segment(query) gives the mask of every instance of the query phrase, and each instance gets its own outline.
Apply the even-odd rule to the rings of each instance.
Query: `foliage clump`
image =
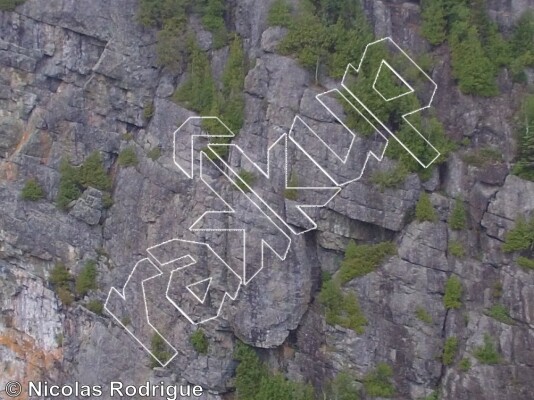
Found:
[[[38,181],[34,178],[27,180],[21,192],[21,199],[28,201],[38,201],[44,197],[44,192]]]
[[[449,366],[453,363],[457,352],[458,346],[458,339],[455,337],[450,337],[445,340],[444,349],[443,347],[442,361],[443,365]]]
[[[92,260],[87,261],[82,269],[76,278],[75,285],[76,292],[78,296],[83,297],[91,290],[97,290],[97,284],[96,280],[97,276],[97,269],[96,262]]]
[[[501,304],[495,304],[489,308],[486,312],[486,316],[487,315],[502,323],[506,324],[511,325],[513,324],[513,320],[510,316],[507,309]]]
[[[464,247],[463,243],[457,240],[451,240],[448,245],[448,250],[449,254],[457,258],[461,258],[465,257],[466,253],[466,249]]]
[[[239,179],[235,181],[237,185],[242,191],[246,192],[250,192],[251,190],[250,188],[253,186],[256,180],[256,176],[251,172],[246,170],[241,170],[238,175]]]
[[[432,322],[432,318],[429,312],[424,308],[420,306],[416,308],[415,313],[416,317],[421,321],[427,324],[431,324]]]
[[[455,200],[455,204],[450,215],[449,222],[450,228],[457,231],[466,229],[466,212],[463,201],[458,198]]]
[[[207,337],[202,329],[197,329],[190,337],[190,342],[197,353],[202,354],[208,354],[209,344]]]
[[[416,205],[415,213],[416,219],[420,222],[428,221],[429,222],[437,222],[437,214],[433,206],[429,196],[426,192],[422,192],[418,201]]]
[[[53,287],[55,292],[62,303],[67,306],[71,304],[74,300],[70,286],[73,279],[72,275],[70,273],[63,263],[57,263],[51,271],[48,280]]]
[[[127,167],[134,166],[138,165],[139,162],[134,148],[132,147],[126,147],[126,148],[122,150],[119,154],[118,160],[118,164],[123,167]]]
[[[394,243],[390,242],[384,242],[376,244],[366,244],[358,245],[351,239],[346,249],[344,259],[341,264],[339,275],[340,283],[345,283],[357,277],[360,277],[373,271],[387,258],[396,254],[397,249]]]
[[[252,348],[238,341],[234,355],[235,360],[240,362],[236,369],[236,376],[235,380],[236,392],[239,399],[256,400],[314,400],[313,390],[310,385],[287,380],[281,373],[271,373],[262,362]]]
[[[90,311],[98,315],[102,315],[103,313],[104,308],[103,303],[99,300],[90,300],[86,305],[85,307]]]
[[[444,304],[446,309],[459,309],[462,305],[462,294],[463,290],[462,285],[460,280],[457,276],[453,275],[453,276],[449,277],[446,283],[445,287]]]
[[[272,4],[268,14],[267,21],[270,26],[275,26],[290,27],[292,20],[292,12],[290,4],[285,0],[275,0]]]
[[[483,364],[493,365],[501,363],[501,356],[497,350],[495,345],[490,336],[486,334],[484,337],[484,344],[481,346],[475,348],[473,355]]]
[[[112,182],[110,177],[104,168],[102,158],[99,152],[95,151],[88,155],[83,164],[79,167],[73,167],[67,159],[62,159],[59,170],[60,172],[60,178],[59,187],[56,199],[56,203],[60,209],[65,210],[71,202],[79,198],[84,188],[93,187],[100,190],[107,191],[111,188]]]
[[[358,389],[355,384],[356,380],[354,376],[348,371],[342,371],[330,382],[327,387],[328,398],[335,400],[357,400],[360,398]]]
[[[161,366],[160,362],[165,363],[170,359],[171,355],[167,350],[168,346],[164,339],[156,332],[151,339],[151,353],[155,356],[151,358],[150,367],[153,368]]]
[[[339,325],[353,330],[359,334],[363,334],[367,324],[367,320],[360,307],[359,302],[355,294],[345,294],[337,280],[329,276],[325,276],[323,282],[321,291],[319,295],[319,301],[325,309],[325,316],[326,322],[330,325]]]
[[[24,0],[0,0],[0,11],[11,11],[15,10],[16,7],[24,3],[26,1]]]
[[[393,372],[392,368],[386,363],[379,363],[374,371],[372,371],[365,375],[363,383],[366,393],[371,397],[378,397],[389,398],[395,396],[395,387],[392,382],[391,379]]]
[[[512,171],[516,175],[523,179],[534,181],[534,95],[527,95],[523,102],[521,109],[518,116],[518,128],[519,132],[518,149],[518,154],[517,161]]]

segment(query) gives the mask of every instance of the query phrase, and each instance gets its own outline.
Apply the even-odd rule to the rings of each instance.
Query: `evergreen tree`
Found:
[[[434,222],[437,220],[437,215],[435,210],[431,202],[429,195],[425,192],[423,192],[420,197],[415,210],[416,219],[421,222],[425,221]]]
[[[275,0],[270,8],[267,21],[270,26],[276,26],[289,27],[292,21],[291,8],[287,0]]]
[[[456,198],[455,205],[451,213],[450,219],[449,224],[450,222],[450,227],[454,230],[462,230],[466,228],[466,213],[464,205],[462,199]]]
[[[84,187],[88,187],[90,186],[102,190],[108,190],[111,186],[111,180],[104,168],[101,155],[98,151],[93,151],[86,159],[80,168],[79,175],[79,182]]]
[[[189,43],[191,50],[191,61],[189,67],[189,79],[175,92],[175,100],[181,103],[186,107],[201,114],[206,115],[210,110],[213,104],[215,93],[215,86],[208,57],[198,46],[193,40]]]
[[[421,30],[423,36],[433,45],[438,45],[444,42],[447,36],[447,22],[445,12],[445,8],[442,0],[422,0],[422,11],[421,15],[422,19]]]
[[[528,95],[525,99],[521,110],[519,116],[520,135],[519,142],[518,160],[512,172],[521,178],[534,181],[534,95]]]
[[[496,69],[492,62],[486,55],[478,37],[477,31],[475,26],[466,26],[463,24],[459,24],[452,33],[450,38],[452,60],[453,76],[457,79],[460,90],[467,94],[474,94],[488,97],[498,94],[498,89],[495,81]]]

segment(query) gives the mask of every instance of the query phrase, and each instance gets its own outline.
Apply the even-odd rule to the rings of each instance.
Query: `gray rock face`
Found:
[[[510,121],[520,90],[505,82],[501,96],[489,99],[462,95],[453,84],[448,56],[439,57],[432,75],[439,87],[434,107],[452,137],[459,131],[479,146],[490,144],[502,149],[504,162],[480,168],[467,165],[456,153],[425,183],[414,173],[395,188],[379,189],[370,178],[374,172],[395,167],[391,160],[369,162],[362,180],[348,184],[329,205],[314,214],[318,230],[292,238],[291,250],[284,262],[274,257],[249,285],[242,287],[238,299],[226,302],[220,318],[203,325],[209,344],[208,355],[197,354],[189,339],[195,328],[172,307],[153,310],[156,324],[168,332],[179,353],[167,368],[150,368],[147,352],[109,315],[99,316],[85,308],[88,300],[105,301],[109,288],[123,285],[137,262],[147,256],[147,248],[171,239],[188,237],[188,228],[207,210],[223,210],[221,202],[199,178],[190,179],[174,165],[174,132],[193,113],[169,100],[180,77],[158,68],[155,48],[156,32],[141,27],[134,21],[138,1],[27,0],[14,14],[0,11],[0,254],[0,386],[6,379],[39,380],[93,384],[122,379],[125,384],[145,381],[200,384],[209,392],[201,398],[217,400],[232,389],[235,364],[232,356],[237,339],[261,348],[266,359],[293,379],[308,380],[319,386],[342,370],[351,369],[360,379],[382,361],[393,365],[397,400],[424,398],[439,388],[442,399],[531,399],[534,358],[534,274],[517,267],[514,257],[501,253],[505,233],[520,215],[530,215],[534,209],[534,184],[507,174],[514,156],[513,131]],[[325,90],[295,60],[276,54],[276,46],[287,30],[265,26],[270,1],[237,0],[231,19],[244,41],[249,60],[256,60],[245,79],[245,123],[235,142],[264,169],[269,146],[290,129],[297,113],[319,133],[341,133],[340,125],[314,97]],[[342,290],[356,295],[368,322],[364,334],[326,324],[318,296],[322,272],[336,273],[349,239],[368,242],[395,241],[399,251],[371,273],[348,282]],[[64,156],[77,166],[94,150],[100,151],[113,182],[113,207],[103,211],[102,192],[89,187],[65,214],[53,204],[60,180],[59,164]],[[418,55],[429,48],[418,33],[419,9],[415,3],[390,1],[362,2],[378,36],[390,35],[403,47]],[[76,274],[89,259],[97,260],[99,288],[71,306],[63,306],[48,279],[53,266],[60,261]],[[214,167],[207,175],[243,213],[236,219],[259,238],[266,228],[265,221],[238,191],[233,190]],[[301,226],[282,190],[279,164],[271,181],[258,179],[255,188],[292,225]],[[489,1],[491,16],[508,29],[528,2],[508,1]],[[229,49],[212,50],[212,35],[192,20],[201,47],[213,57],[214,76],[221,77]],[[413,211],[423,189],[434,192],[431,197],[440,219],[435,223],[413,221]],[[299,182],[326,186],[329,182],[307,158],[294,156]],[[461,309],[444,309],[445,282],[453,274],[460,279],[463,289]],[[234,264],[240,261],[232,234],[205,235],[201,238],[215,245]],[[456,196],[466,201],[468,230],[453,231],[447,222]],[[503,361],[496,366],[482,364],[474,355],[486,335],[492,339]],[[37,177],[47,196],[44,202],[21,201],[19,192],[29,177]],[[459,345],[453,362],[446,366],[439,360],[447,337],[456,337]],[[121,167],[116,161],[121,148],[133,147],[139,159],[137,166]],[[177,161],[190,160],[189,137],[178,137]],[[501,304],[512,318],[504,323],[487,315],[490,307]],[[232,168],[249,168],[251,163],[232,150],[228,158]],[[315,146],[312,154],[326,162],[330,156],[323,147]],[[220,215],[213,221],[219,227],[236,221]],[[464,358],[471,360],[472,368],[463,372],[458,364]],[[361,155],[377,144],[359,141]],[[463,245],[464,257],[455,255],[451,245]],[[154,115],[147,120],[143,109],[153,103]],[[143,318],[144,306],[140,301],[133,311]],[[332,102],[337,115],[344,115],[340,103]],[[166,288],[157,286],[152,296],[160,296]],[[160,150],[159,157],[147,157],[152,149]],[[428,313],[422,321],[417,310]]]
[[[93,226],[98,224],[102,215],[102,192],[93,188],[88,188],[76,202],[74,206],[68,214],[88,224]]]

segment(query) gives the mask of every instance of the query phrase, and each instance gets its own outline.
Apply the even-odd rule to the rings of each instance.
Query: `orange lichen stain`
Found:
[[[16,180],[18,173],[18,168],[16,164],[10,161],[3,161],[5,162],[0,162],[0,182],[2,181],[6,181],[11,182]]]
[[[30,381],[34,382],[45,379],[45,373],[55,370],[54,364],[63,359],[63,352],[61,348],[51,351],[45,351],[37,346],[34,339],[25,334],[9,328],[7,331],[0,335],[0,346],[8,348],[15,358],[22,360],[24,367],[22,370],[18,369],[14,372],[11,368],[5,369],[10,379],[18,380],[22,385],[25,390],[22,395],[17,398],[20,400],[28,400],[27,386]]]
[[[16,154],[20,153],[21,149],[26,145],[29,140],[31,136],[31,132],[28,129],[23,131],[22,136],[18,143],[17,144],[13,153],[11,154],[10,159],[12,159]]]
[[[51,153],[52,145],[52,141],[49,134],[45,131],[41,131],[40,138],[39,136],[40,144],[40,148],[42,152],[42,157],[41,155],[40,163],[43,165],[47,165],[49,161]]]

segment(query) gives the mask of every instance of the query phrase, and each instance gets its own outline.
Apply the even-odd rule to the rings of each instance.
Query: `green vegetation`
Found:
[[[160,367],[161,366],[158,360],[164,363],[168,360],[171,356],[167,350],[167,345],[165,341],[159,334],[155,333],[151,339],[151,353],[155,356],[151,358],[150,368]]]
[[[0,0],[0,11],[13,11],[19,5],[23,4],[26,0]]]
[[[55,286],[66,286],[72,280],[72,276],[63,263],[57,263],[51,271],[48,279],[51,284]]]
[[[279,373],[271,373],[261,361],[252,348],[239,342],[236,347],[234,358],[239,362],[236,371],[235,385],[238,399],[255,400],[314,400],[313,390],[310,386],[295,382],[288,381]]]
[[[102,302],[98,300],[90,300],[86,305],[85,307],[90,311],[98,315],[102,315],[104,307]]]
[[[242,191],[246,192],[250,192],[251,190],[250,188],[254,185],[256,178],[256,176],[251,172],[246,170],[242,170],[238,175],[239,179],[235,181],[237,185]]]
[[[466,227],[466,213],[463,201],[461,199],[457,198],[449,218],[449,225],[451,229],[456,230],[464,230]]]
[[[457,81],[460,89],[465,93],[483,96],[493,96],[498,94],[496,77],[501,67],[509,67],[515,79],[521,81],[525,79],[524,71],[526,67],[534,65],[534,53],[531,48],[534,40],[534,12],[530,11],[525,12],[518,22],[510,40],[505,40],[499,32],[496,23],[489,18],[486,12],[486,0],[460,0],[456,1],[440,0],[423,0],[422,5],[422,34],[432,45],[438,45],[447,40],[451,49],[453,74]]]
[[[127,147],[121,151],[118,158],[118,164],[123,167],[127,167],[134,166],[138,165],[138,160],[137,155],[134,148],[132,147]]]
[[[447,279],[447,281],[445,286],[444,303],[446,309],[459,309],[462,305],[462,295],[463,289],[460,280],[457,276],[453,275]]]
[[[438,45],[444,42],[447,36],[447,24],[444,6],[442,0],[422,0],[421,4],[422,8],[421,16],[422,20],[421,30],[422,36],[426,38],[431,45]]]
[[[27,180],[21,192],[21,199],[28,201],[38,201],[44,197],[44,192],[42,188],[38,182],[35,178],[30,178],[32,179]]]
[[[415,213],[416,219],[420,222],[427,221],[432,222],[436,222],[438,217],[436,212],[432,204],[429,196],[426,192],[422,192],[418,201],[416,205]]]
[[[197,353],[202,354],[208,354],[209,344],[207,337],[202,329],[197,329],[190,337],[190,342]]]
[[[375,184],[380,188],[382,192],[388,188],[397,188],[403,184],[409,172],[404,165],[400,164],[400,165],[392,169],[384,171],[377,171],[372,174],[371,179],[371,183]]]
[[[345,283],[357,277],[360,277],[374,271],[386,258],[396,254],[396,247],[394,243],[390,242],[384,242],[376,244],[368,244],[358,245],[351,239],[346,249],[344,259],[341,264],[339,275],[340,282]]]
[[[297,13],[289,28],[289,32],[280,44],[279,51],[283,54],[294,54],[297,60],[306,68],[314,72],[317,80],[322,68],[331,76],[337,78],[342,76],[348,64],[358,60],[367,44],[372,41],[373,36],[371,28],[365,19],[361,5],[359,1],[339,1],[323,0],[315,1],[303,0]]]
[[[484,337],[484,345],[475,348],[474,355],[482,364],[486,364],[491,365],[499,364],[501,361],[501,357],[496,349],[495,345],[490,336],[486,334]]]
[[[493,164],[502,162],[502,155],[501,151],[491,146],[486,146],[478,149],[472,150],[468,153],[464,154],[462,158],[468,165],[472,165],[478,167],[483,167],[490,164]]]
[[[110,193],[108,192],[104,192],[102,196],[102,205],[104,209],[108,209],[112,207],[114,203],[113,199]]]
[[[56,200],[58,207],[65,210],[72,201],[77,199],[81,194],[81,193],[78,175],[78,169],[70,165],[70,164],[67,160],[63,159],[60,166],[60,177],[59,188]]]
[[[534,95],[532,94],[525,97],[520,111],[518,117],[519,122],[518,127],[519,134],[518,147],[519,148],[517,160],[512,172],[521,178],[528,180],[534,181]]]
[[[220,48],[226,45],[228,41],[228,32],[226,28],[224,17],[226,12],[225,0],[205,0],[202,11],[202,21],[204,25],[213,35],[213,46],[216,48]]]
[[[149,121],[153,116],[155,112],[154,104],[151,102],[146,104],[145,104],[143,112],[144,119],[147,121]]]
[[[517,264],[521,267],[527,270],[534,270],[534,260],[526,257],[520,256],[517,260]]]
[[[127,132],[121,136],[121,139],[127,142],[129,142],[135,138],[131,132]]]
[[[347,371],[342,371],[330,382],[327,388],[328,399],[337,400],[359,400],[359,395],[357,387],[355,387],[355,378]]]
[[[67,306],[71,304],[74,300],[70,287],[73,278],[70,273],[64,265],[58,262],[51,271],[49,277],[48,281],[52,284],[55,292],[62,303]]]
[[[222,90],[218,90],[213,79],[208,57],[194,42],[190,42],[191,52],[191,61],[189,65],[189,78],[183,85],[178,88],[174,95],[175,101],[200,114],[219,116],[232,132],[238,133],[243,125],[244,117],[244,99],[243,95],[244,79],[246,72],[245,58],[242,40],[235,34],[230,44],[228,60],[222,75]],[[203,120],[203,128],[212,135],[226,135],[230,133],[214,119]],[[212,138],[212,144],[227,144],[232,138]],[[221,156],[226,156],[227,147],[218,147],[216,152]]]
[[[416,317],[421,321],[427,324],[431,324],[433,322],[430,313],[424,308],[420,306],[416,308],[415,313]]]
[[[339,325],[352,330],[359,334],[364,334],[367,321],[360,307],[359,302],[355,294],[345,294],[342,290],[340,285],[337,279],[327,277],[323,281],[322,288],[319,297],[319,302],[325,307],[325,318],[327,323],[331,325]]]
[[[505,242],[503,246],[503,251],[508,252],[512,252],[526,250],[532,250],[534,243],[534,218],[532,218],[527,222],[523,217],[519,217],[516,222],[515,227],[506,233],[505,238]]]
[[[147,155],[152,161],[156,161],[161,155],[161,149],[158,147],[154,147],[147,152]]]
[[[513,320],[509,315],[508,310],[501,304],[495,304],[487,310],[486,311],[486,315],[487,315],[495,319],[500,322],[506,324],[511,325],[513,324]]]
[[[395,396],[395,388],[391,381],[391,378],[393,374],[393,370],[388,364],[384,363],[379,363],[374,371],[372,371],[365,375],[363,382],[367,394],[371,397],[382,397],[387,398]]]
[[[517,218],[515,226],[505,234],[505,241],[502,246],[502,250],[507,253],[518,252],[522,252],[529,255],[534,248],[534,217],[527,220],[521,216]],[[529,266],[526,257],[522,257],[522,262],[523,266]]]
[[[459,363],[458,367],[460,371],[464,372],[468,372],[471,366],[471,360],[470,362],[469,358],[463,358]]]
[[[463,243],[457,240],[451,240],[448,245],[448,250],[449,254],[457,258],[461,258],[465,257],[466,253],[466,249],[464,247]]]
[[[188,72],[188,80],[178,88],[174,95],[174,100],[188,108],[200,114],[209,114],[214,103],[215,91],[216,93],[215,84],[212,75],[209,60],[206,54],[198,46],[192,39],[189,43],[191,50],[191,57]]]
[[[268,16],[267,21],[270,26],[275,26],[290,27],[292,20],[292,12],[290,4],[285,0],[275,0],[272,4]]]
[[[101,190],[109,190],[111,187],[111,180],[105,169],[104,170],[103,161],[101,155],[98,151],[93,151],[86,159],[79,169],[79,182],[83,188],[92,187]]]
[[[442,363],[447,366],[451,365],[454,361],[457,352],[458,346],[458,339],[455,337],[450,337],[445,340],[442,356]]]
[[[84,189],[88,187],[93,187],[100,190],[106,191],[110,189],[112,184],[111,179],[105,171],[100,153],[95,151],[89,155],[81,166],[77,168],[71,165],[67,159],[62,159],[60,166],[60,177],[59,188],[56,200],[58,207],[65,210],[72,201],[78,199]]]
[[[55,289],[55,291],[62,304],[66,306],[68,306],[72,304],[74,300],[74,297],[72,293],[68,287],[64,286],[60,286]]]
[[[83,298],[90,290],[97,290],[97,284],[96,280],[97,276],[97,269],[96,262],[92,260],[87,261],[82,269],[76,278],[75,285],[76,292],[78,296]]]

